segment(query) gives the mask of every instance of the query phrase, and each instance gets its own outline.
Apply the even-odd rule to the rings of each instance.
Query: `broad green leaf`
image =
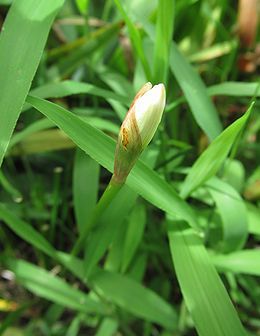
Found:
[[[93,160],[84,152],[78,149],[76,153],[74,164],[73,175],[73,191],[74,209],[77,222],[77,226],[80,233],[91,214],[91,212],[94,208],[97,201],[98,192],[99,172],[99,167],[98,163]]]
[[[187,175],[183,184],[181,188],[181,195],[185,198],[193,191],[207,181],[211,177],[215,175],[222,164],[226,158],[231,148],[239,134],[245,125],[250,115],[254,103],[252,103],[246,113],[227,128],[219,135],[199,157],[195,162]]]
[[[43,51],[51,25],[58,11],[64,3],[64,0],[39,0],[36,7],[34,0],[15,0],[9,11],[0,36],[0,62],[1,66],[0,79],[1,94],[0,107],[0,167],[2,162],[15,126],[38,65]]]
[[[36,295],[64,306],[68,308],[87,313],[93,313],[102,314],[106,313],[107,308],[101,302],[97,302],[92,299],[86,294],[70,285],[62,279],[39,267],[25,261],[16,259],[6,258],[4,261],[5,266],[13,272],[18,282]]]
[[[225,83],[218,84],[207,88],[207,93],[211,96],[219,95],[232,96],[240,96],[238,97],[245,96],[252,97],[256,94],[258,96],[260,96],[260,91],[256,92],[259,85],[259,83],[255,82],[256,83],[236,82],[223,82]]]
[[[197,331],[200,336],[246,336],[246,334],[224,286],[219,277],[204,246],[200,237],[194,233],[193,229],[184,229],[180,222],[169,223],[168,235],[170,244],[170,248],[175,269],[177,276],[187,307],[191,314]]]
[[[196,121],[203,131],[206,133],[210,140],[212,140],[218,136],[221,132],[222,128],[217,112],[213,104],[207,94],[206,88],[204,84],[199,76],[188,62],[182,55],[179,51],[175,43],[173,43],[171,48],[170,65],[172,72],[176,78],[179,84],[183,91],[186,98]]]
[[[154,71],[153,75],[154,83],[162,82],[166,84],[168,75],[169,67],[169,61],[170,47],[173,33],[174,17],[174,0],[162,0],[158,2],[157,14],[156,27],[156,31],[154,51]]]
[[[222,223],[222,239],[218,246],[224,251],[228,252],[242,248],[245,243],[247,239],[248,234],[248,230],[247,211],[245,204],[242,198],[232,186],[225,182],[221,180],[216,178],[212,178],[206,185],[208,190],[216,203],[217,209],[220,215]]]
[[[249,274],[253,275],[260,276],[260,249],[253,249],[251,250],[244,250],[223,255],[215,254],[212,257],[213,262],[220,272],[229,272]]]
[[[172,307],[156,294],[128,277],[107,271],[101,270],[92,275],[89,280],[92,285],[99,294],[115,303],[127,311],[148,321],[157,323],[171,330],[176,329],[176,314]]]
[[[111,172],[113,171],[113,166],[115,147],[115,142],[110,138],[100,131],[85,123],[79,118],[63,108],[53,103],[31,96],[26,99],[30,104],[44,114],[66,133],[77,145],[95,160]],[[153,171],[139,160],[127,180],[128,185],[139,194],[157,207],[167,212],[175,217],[183,218],[193,226],[197,226],[196,221],[193,215],[193,212],[186,202],[181,199],[173,188],[162,179],[157,173]]]

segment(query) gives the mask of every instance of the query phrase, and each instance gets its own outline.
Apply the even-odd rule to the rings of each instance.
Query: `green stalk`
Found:
[[[120,190],[124,184],[125,183],[118,183],[114,181],[114,174],[100,199],[97,204],[90,218],[87,222],[80,236],[76,242],[71,252],[72,255],[75,256],[79,253],[84,243],[89,232],[97,222],[98,220],[111,203]]]

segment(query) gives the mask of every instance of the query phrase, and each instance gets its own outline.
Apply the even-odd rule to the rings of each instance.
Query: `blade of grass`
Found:
[[[144,52],[140,33],[127,14],[120,0],[113,0],[116,5],[119,11],[123,17],[128,29],[130,38],[133,45],[134,49],[140,60],[142,64],[144,72],[145,72],[147,80],[151,80],[151,73],[150,68],[145,55]]]
[[[184,57],[179,51],[175,43],[173,43],[172,46],[170,60],[170,65],[172,72],[176,78],[179,84],[182,89],[196,121],[201,128],[212,141],[215,138],[221,133],[222,127],[216,110],[213,104],[207,94],[206,88],[200,77]]]
[[[215,175],[227,156],[238,135],[241,131],[245,125],[249,117],[254,104],[254,101],[248,109],[246,113],[227,128],[213,141],[210,145],[199,157],[193,165],[185,179],[184,183],[182,185],[181,189],[181,193],[182,197],[186,198],[191,192],[200,186],[205,182],[211,177]]]
[[[0,36],[0,62],[1,66],[0,81],[1,92],[0,109],[0,167],[2,162],[15,126],[41,57],[51,25],[58,11],[64,3],[64,0],[39,0],[36,7],[34,0],[18,0],[13,3],[9,11]]]
[[[242,82],[244,83],[238,82],[223,82],[225,83],[218,84],[207,88],[207,93],[211,96],[219,95],[234,96],[240,96],[238,97],[244,96],[253,97],[256,93],[259,83],[255,82],[256,83],[250,83]],[[260,95],[260,91],[258,91],[257,94],[258,98]]]
[[[143,237],[146,221],[146,216],[145,207],[141,204],[137,204],[137,205],[133,210],[129,218],[127,231],[126,234],[124,243],[124,247],[122,259],[122,272],[125,272],[133,258],[136,251]]]
[[[16,279],[26,288],[37,295],[66,307],[86,313],[91,313],[104,314],[107,310],[106,306],[100,302],[96,302],[87,295],[86,294],[70,285],[62,279],[39,267],[20,259],[5,258],[4,263],[15,275]]]
[[[118,322],[115,320],[111,318],[105,318],[102,322],[95,336],[111,336],[116,335],[116,334],[118,327]]]
[[[51,244],[39,233],[32,227],[14,215],[14,213],[9,210],[6,206],[0,203],[0,218],[6,223],[7,223],[11,230],[12,230],[19,236],[24,240],[29,242],[31,244],[51,257],[55,258],[56,251],[55,250]]]
[[[125,186],[119,191],[117,196],[112,200],[111,204],[101,217],[99,221],[99,224],[95,231],[91,234],[88,241],[86,245],[84,263],[84,269],[87,277],[91,272],[94,267],[102,257],[109,246],[113,240],[116,233],[119,229],[132,207],[133,207],[136,200],[137,196],[129,187]]]
[[[232,253],[225,255],[214,254],[212,257],[213,262],[219,271],[224,272],[230,272],[248,274],[260,276],[260,249],[253,249],[251,250],[245,250]]]
[[[118,94],[112,91],[101,88],[89,83],[78,82],[69,80],[65,80],[67,81],[63,81],[56,83],[49,83],[36,88],[30,91],[31,95],[40,97],[41,98],[56,98],[65,97],[70,95],[81,94],[87,94],[96,96],[101,97],[105,99],[113,99],[122,103],[128,106],[131,102],[131,97],[126,96]]]
[[[257,207],[249,203],[246,204],[247,208],[248,218],[249,232],[256,235],[260,235],[260,209]]]
[[[220,249],[225,252],[230,252],[237,249],[241,249],[247,240],[248,234],[247,212],[245,204],[243,200],[236,190],[231,186],[227,183],[217,178],[213,178],[207,182],[207,188],[212,196],[215,202],[222,221],[222,239],[219,245]]]
[[[122,22],[115,22],[117,23],[108,24],[91,33],[65,45],[63,45],[49,52],[48,56],[53,59],[54,58],[59,57],[58,61],[54,63],[54,65],[49,68],[48,72],[48,76],[56,80],[67,77],[75,71],[79,67],[84,64],[91,55],[98,50],[104,49],[108,43],[112,39],[117,37],[121,27]]]
[[[92,275],[89,280],[97,292],[114,302],[126,310],[149,321],[155,322],[171,330],[176,329],[176,314],[172,307],[155,293],[145,288],[141,285],[130,278],[122,275],[102,270],[100,270]]]
[[[179,283],[187,306],[190,312],[196,327],[197,331],[200,336],[246,336],[246,333],[241,323],[223,284],[220,279],[200,238],[192,229],[184,229],[181,222],[176,222],[173,223],[169,222],[168,235],[170,244],[170,248],[174,265]]]
[[[172,39],[173,32],[174,18],[174,9],[175,5],[173,0],[162,0],[158,2],[157,14],[156,29],[155,43],[154,50],[154,64],[153,68],[154,70],[153,77],[154,83],[162,82],[166,84],[168,75],[169,67],[169,63],[170,43]]]
[[[86,153],[79,149],[78,149],[76,153],[74,164],[73,177],[73,192],[74,208],[79,232],[82,232],[84,225],[91,213],[94,208],[97,201],[98,192],[99,172],[99,167],[98,163],[90,158]]]

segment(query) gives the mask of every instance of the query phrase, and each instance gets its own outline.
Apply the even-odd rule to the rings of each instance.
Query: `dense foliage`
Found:
[[[260,251],[257,247],[260,235],[259,104],[260,89],[259,80],[259,29],[257,25],[257,1],[177,0],[66,0],[0,0],[0,165],[0,247],[0,334],[13,336],[24,335],[168,336],[179,335],[221,336],[260,335],[259,302]],[[167,101],[163,119],[152,142],[144,152],[127,179],[126,184],[101,207],[97,205],[111,178],[116,142],[120,125],[137,91],[147,81],[165,84]]]

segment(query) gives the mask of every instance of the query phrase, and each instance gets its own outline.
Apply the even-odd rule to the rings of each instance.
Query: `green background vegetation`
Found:
[[[260,295],[258,283],[260,272],[260,251],[257,247],[260,235],[259,104],[259,47],[256,42],[259,35],[257,29],[246,30],[247,42],[243,40],[241,31],[244,9],[239,11],[237,1],[193,0],[108,0],[104,1],[76,0],[0,0],[0,22],[3,26],[0,37],[0,248],[0,334],[16,336],[21,335],[172,336],[179,335],[221,336],[260,335]],[[88,234],[82,251],[76,256],[71,252],[109,181],[113,170],[115,145],[120,125],[136,92],[147,81],[166,84],[167,102],[164,116],[155,137],[130,174],[125,184]]]

